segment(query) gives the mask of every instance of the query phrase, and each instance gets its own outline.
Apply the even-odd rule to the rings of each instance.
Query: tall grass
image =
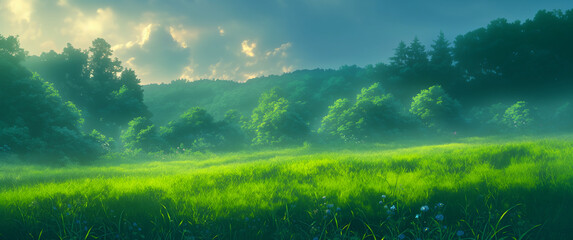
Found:
[[[200,153],[168,154],[117,154],[108,156],[93,164],[58,167],[4,163],[0,169],[0,239],[287,239],[387,239],[396,238],[427,239],[497,239],[527,237],[534,239],[567,239],[573,210],[569,203],[573,200],[573,142],[569,136],[539,139],[460,139],[455,142],[432,145],[410,144],[415,146],[379,144],[362,145],[358,148],[336,148],[304,146],[299,148],[220,154]],[[421,212],[419,207],[428,205],[430,210]],[[435,219],[442,214],[443,220]]]

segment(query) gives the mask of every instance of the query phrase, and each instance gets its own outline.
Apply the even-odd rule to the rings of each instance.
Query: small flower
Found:
[[[333,208],[334,206],[334,204],[329,204],[328,203],[327,208]]]
[[[415,217],[417,220],[420,216],[420,214],[416,214]]]
[[[325,200],[326,198],[326,196],[323,196],[322,199]]]
[[[440,214],[439,214],[435,216],[435,219],[438,221],[443,221],[444,219],[444,215]]]
[[[429,207],[426,205],[425,205],[421,207],[420,210],[420,211],[425,212],[429,211]]]
[[[379,204],[383,204],[383,201],[379,201]]]
[[[327,214],[330,214],[331,213],[330,209],[328,209],[324,212]]]
[[[444,204],[440,202],[440,204],[439,202],[436,206],[440,208],[441,208],[445,206],[445,204]]]
[[[398,234],[398,239],[402,240],[403,239],[406,237],[404,234],[400,234],[399,236]]]
[[[460,237],[464,235],[466,233],[462,230],[458,230],[456,233],[457,236]]]
[[[341,211],[341,208],[339,207],[337,207],[336,211]]]
[[[424,232],[428,232],[430,230],[429,227],[424,227],[423,230]]]
[[[394,205],[393,204],[390,208],[391,211],[395,211],[396,210],[396,206]]]
[[[381,195],[381,196],[384,200],[387,196],[385,195]]]

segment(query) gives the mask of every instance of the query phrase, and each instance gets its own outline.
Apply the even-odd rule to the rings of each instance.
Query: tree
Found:
[[[424,44],[423,46],[417,37],[415,37],[408,48],[406,50],[406,65],[416,70],[425,68],[428,63],[428,55],[425,49]]]
[[[63,101],[58,92],[54,89],[53,85],[45,81],[36,74],[32,73],[21,64],[26,54],[24,50],[20,48],[17,38],[13,37],[4,38],[0,34],[0,86],[0,108],[2,112],[0,116],[0,141],[11,149],[14,153],[23,155],[30,154],[43,154],[42,160],[48,161],[56,159],[71,158],[78,160],[86,160],[97,156],[102,151],[93,140],[81,133],[80,128],[83,121],[79,111],[73,103]]]
[[[394,56],[390,58],[391,62],[390,63],[391,66],[398,67],[405,67],[408,60],[408,49],[406,45],[403,41],[400,41],[399,45],[398,46],[395,50]]]
[[[403,129],[405,125],[405,118],[400,112],[397,104],[391,94],[384,94],[378,83],[376,83],[367,88],[363,88],[360,94],[357,95],[356,99],[353,103],[347,99],[340,99],[335,101],[333,105],[329,107],[329,112],[322,120],[321,126],[317,133],[326,135],[328,138],[341,139],[345,141],[362,141],[368,139],[377,139],[386,135],[393,131]]]
[[[404,42],[400,42],[399,46],[395,50],[395,55],[391,59],[390,65],[385,68],[381,76],[383,80],[382,82],[383,86],[391,92],[396,98],[404,103],[408,102],[417,92],[434,84],[428,78],[429,70],[429,64],[428,55],[424,47],[417,37],[407,47]]]
[[[320,134],[324,134],[328,137],[332,137],[339,138],[345,140],[349,140],[354,139],[352,132],[354,128],[354,122],[349,120],[352,114],[351,111],[353,104],[346,98],[335,100],[333,105],[329,106],[329,111],[327,115],[322,119],[321,123],[321,127],[316,131]]]
[[[101,38],[96,38],[92,43],[92,45],[89,49],[90,54],[89,61],[89,73],[92,81],[96,86],[103,94],[108,93],[120,87],[116,80],[117,74],[122,71],[121,62],[117,58],[111,59],[113,51],[111,49],[111,45]]]
[[[503,116],[503,123],[508,127],[515,129],[525,129],[529,128],[533,124],[534,120],[533,114],[531,109],[525,101],[519,101],[514,104],[508,108],[506,110]]]
[[[117,58],[113,59],[111,47],[104,39],[98,38],[93,41],[89,51],[78,49],[69,44],[59,54],[53,51],[42,53],[39,57],[33,56],[28,58],[26,64],[29,68],[45,77],[47,81],[53,83],[55,88],[62,94],[62,98],[66,101],[72,101],[81,110],[86,121],[84,129],[88,132],[95,128],[109,136],[119,137],[119,127],[127,125],[130,120],[140,116],[151,117],[150,113],[143,102],[143,91],[140,85],[140,81],[133,70],[129,69],[123,70],[121,63]]]
[[[433,42],[435,43],[431,45],[432,49],[430,52],[431,59],[430,62],[431,65],[441,69],[447,69],[452,67],[453,62],[453,58],[451,54],[452,49],[451,49],[450,44],[446,39],[443,32],[440,32],[437,39]]]
[[[172,147],[182,146],[194,150],[205,150],[213,147],[220,142],[217,125],[212,116],[204,109],[198,107],[194,107],[182,114],[177,120],[169,122],[167,126],[160,128],[160,136]]]
[[[252,143],[255,145],[274,145],[300,142],[309,132],[308,126],[292,108],[287,98],[279,97],[277,89],[273,89],[261,95],[258,106],[254,109],[251,116],[251,120],[247,127],[252,137]]]
[[[148,119],[144,117],[138,117],[131,120],[128,124],[128,128],[122,132],[121,138],[124,148],[131,150],[141,149],[146,152],[158,151],[162,149],[162,143],[156,128],[154,124]]]
[[[443,90],[441,86],[436,85],[422,91],[414,97],[409,111],[423,122],[426,126],[440,130],[455,130],[455,128],[460,126],[463,121],[460,114],[461,106],[457,101],[453,99]]]

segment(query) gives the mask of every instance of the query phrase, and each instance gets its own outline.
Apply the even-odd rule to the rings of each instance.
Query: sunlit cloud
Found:
[[[256,43],[250,43],[250,45],[248,40],[244,40],[241,45],[242,45],[242,52],[246,54],[245,55],[250,57],[254,57],[255,55],[253,51],[256,47],[257,46]]]
[[[58,0],[57,5],[60,6],[69,6],[68,0]]]
[[[194,70],[192,66],[187,66],[183,69],[183,73],[179,76],[179,79],[194,80],[193,78]]]
[[[139,44],[141,46],[143,46],[149,39],[149,37],[151,33],[151,29],[153,25],[154,24],[148,24],[141,32],[141,36],[138,42],[136,43]]]
[[[267,51],[266,54],[266,56],[275,56],[280,55],[278,56],[286,57],[286,50],[292,46],[293,45],[289,42],[286,43],[282,44],[281,45],[281,46],[271,51]]]
[[[95,15],[89,16],[79,9],[75,9],[75,17],[68,17],[63,21],[70,26],[64,26],[61,31],[64,36],[68,36],[72,38],[72,42],[91,42],[94,38],[102,37],[108,33],[112,32],[118,28],[114,12],[111,8],[97,8]]]
[[[124,65],[128,68],[135,69],[133,68],[137,68],[136,67],[133,62],[134,62],[135,58],[136,57],[132,57],[130,58],[126,61],[125,61]]]
[[[198,31],[187,29],[185,28],[181,25],[175,27],[171,26],[169,27],[169,31],[173,39],[177,42],[178,42],[181,47],[186,48],[188,47],[188,42],[191,40],[195,40],[197,39],[199,34]]]
[[[32,3],[31,1],[23,0],[12,0],[7,3],[7,7],[13,15],[13,19],[19,22],[25,21],[25,22],[29,23],[31,19],[32,10]]]
[[[294,68],[295,67],[291,66],[286,67],[288,66],[283,66],[282,69],[282,73],[287,73],[292,72]]]
[[[260,75],[257,73],[246,73],[242,75],[244,76],[244,78],[248,80],[248,79],[252,79],[257,77]]]
[[[138,75],[144,84],[158,82],[167,82],[179,78],[185,74],[184,69],[189,63],[190,54],[188,50],[184,48],[175,40],[170,32],[168,27],[153,23],[154,24],[141,24],[136,27],[138,33],[137,40],[133,40],[118,46],[114,46],[114,54],[121,59],[128,59],[125,63],[125,65],[135,70]],[[193,73],[185,73],[189,75]]]
[[[220,26],[218,26],[219,35],[222,36],[226,35],[225,34],[225,30]]]
[[[151,24],[140,24],[136,27],[135,28],[135,32],[139,34],[136,38],[136,40],[132,40],[128,41],[125,43],[120,43],[113,46],[112,45],[112,50],[114,51],[126,48],[128,49],[136,45],[143,46],[149,39],[153,27],[157,25],[155,24],[149,23]]]

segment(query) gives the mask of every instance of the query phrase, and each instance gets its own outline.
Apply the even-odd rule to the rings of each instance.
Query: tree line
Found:
[[[74,159],[87,160],[110,151],[158,151],[171,152],[194,151],[232,151],[246,148],[300,144],[306,141],[324,144],[375,141],[425,134],[492,134],[529,131],[564,131],[573,129],[573,107],[570,103],[573,86],[573,19],[573,10],[563,11],[539,11],[534,18],[521,23],[498,19],[488,25],[458,36],[451,44],[441,32],[428,49],[416,38],[409,43],[400,42],[389,62],[364,67],[344,66],[336,70],[328,69],[303,70],[276,76],[259,77],[245,82],[203,80],[191,82],[181,79],[170,83],[141,86],[134,70],[123,68],[120,61],[113,57],[111,47],[104,39],[95,39],[88,50],[76,49],[70,43],[60,53],[53,51],[30,57],[20,46],[16,37],[0,37],[0,110],[0,154],[40,155],[46,159]]]

